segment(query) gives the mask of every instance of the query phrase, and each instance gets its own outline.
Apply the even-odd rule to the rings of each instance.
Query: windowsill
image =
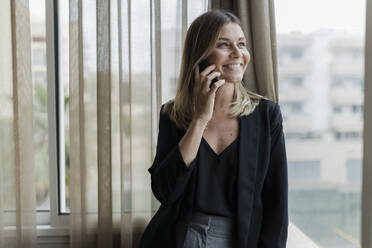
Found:
[[[38,225],[37,228],[37,247],[43,247],[68,248],[70,242],[69,231],[67,228],[53,227],[49,226],[51,225]]]
[[[67,228],[57,227],[53,227],[49,225],[38,225],[36,226],[37,232],[37,236],[47,237],[48,236],[69,236],[69,229]],[[4,230],[16,230],[16,227],[14,226],[6,226],[5,225]]]
[[[69,236],[69,230],[68,228],[60,227],[53,227],[49,225],[37,225],[37,236]]]

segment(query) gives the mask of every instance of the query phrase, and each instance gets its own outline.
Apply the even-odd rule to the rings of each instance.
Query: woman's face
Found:
[[[221,72],[220,79],[224,79],[228,82],[237,83],[241,82],[244,73],[250,60],[250,55],[246,47],[246,42],[243,31],[239,25],[235,23],[226,23],[221,29],[221,31],[215,47],[213,51],[207,60],[211,64],[217,65],[215,71]]]

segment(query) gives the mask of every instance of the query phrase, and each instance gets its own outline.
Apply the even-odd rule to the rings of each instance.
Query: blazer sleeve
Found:
[[[173,125],[167,113],[162,113],[163,104],[160,111],[159,130],[157,143],[156,154],[153,163],[148,170],[151,175],[151,187],[154,195],[160,203],[166,205],[175,202],[184,192],[191,175],[191,173],[196,163],[196,157],[187,168],[179,149],[178,141],[175,141],[171,134],[171,125]]]
[[[258,248],[286,248],[288,225],[288,191],[287,168],[287,162],[285,142],[282,124],[282,117],[279,105],[276,103],[270,119],[270,130],[271,144],[269,165],[264,182],[262,193],[263,217],[259,239]]]

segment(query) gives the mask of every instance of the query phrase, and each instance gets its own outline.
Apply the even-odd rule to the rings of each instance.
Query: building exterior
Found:
[[[353,247],[350,241],[346,241],[341,233],[346,233],[358,240],[360,236],[360,210],[361,206],[360,197],[362,176],[363,99],[364,55],[364,37],[347,35],[341,32],[332,30],[321,30],[306,35],[298,33],[284,34],[279,34],[277,38],[278,49],[279,101],[284,119],[283,123],[286,139],[288,162],[289,190],[289,204],[291,221],[322,247]]]

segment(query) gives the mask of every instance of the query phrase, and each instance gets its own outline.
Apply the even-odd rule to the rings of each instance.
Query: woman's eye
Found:
[[[217,46],[219,47],[223,47],[226,46],[226,47],[230,44],[226,43],[221,43]],[[239,45],[240,46],[245,46],[245,43],[244,42],[240,42]]]
[[[225,43],[221,43],[217,46],[220,47],[227,45],[226,46],[229,44]]]

